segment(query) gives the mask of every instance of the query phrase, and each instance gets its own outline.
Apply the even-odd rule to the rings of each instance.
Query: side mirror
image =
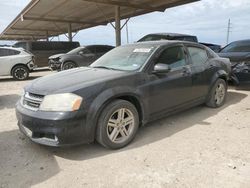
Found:
[[[172,69],[168,66],[170,65],[159,63],[155,65],[154,68],[153,73],[167,73]]]

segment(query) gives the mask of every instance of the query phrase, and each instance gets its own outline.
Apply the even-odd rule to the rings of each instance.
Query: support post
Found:
[[[115,9],[115,26],[116,42],[116,46],[120,46],[121,44],[121,30],[120,15],[120,6],[116,6]]]
[[[70,22],[68,25],[68,39],[71,43],[72,41],[72,27]]]

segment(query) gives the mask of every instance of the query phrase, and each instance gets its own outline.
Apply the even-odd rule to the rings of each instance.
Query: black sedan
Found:
[[[53,70],[65,70],[77,67],[86,66],[90,65],[92,63],[106,53],[114,48],[113,46],[105,45],[88,45],[90,46],[79,47],[72,50],[65,54],[57,54],[49,57],[49,67]]]
[[[213,51],[202,45],[190,42],[166,41],[139,43],[118,47],[109,52],[88,67],[77,68],[46,76],[35,80],[25,87],[24,93],[16,108],[19,129],[34,142],[52,146],[58,146],[92,142],[96,140],[105,147],[116,149],[126,146],[135,136],[139,126],[172,113],[203,103],[215,108],[224,105],[227,93],[227,82],[230,71],[230,64],[228,59],[220,58]]]

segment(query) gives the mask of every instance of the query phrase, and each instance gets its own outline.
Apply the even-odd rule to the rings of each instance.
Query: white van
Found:
[[[33,54],[30,53],[21,48],[4,47],[0,47],[0,76],[5,76],[9,75],[13,76],[14,79],[19,80],[24,80],[28,78],[29,76],[30,71],[32,71],[35,67],[34,62],[34,58]]]

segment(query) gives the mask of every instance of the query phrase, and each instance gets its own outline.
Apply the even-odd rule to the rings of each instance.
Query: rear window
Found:
[[[97,46],[96,49],[96,53],[105,53],[111,50],[112,48],[113,50],[113,47],[107,46]]]
[[[148,35],[144,37],[137,42],[150,41],[166,40],[178,40],[183,41],[198,42],[197,37],[193,36],[176,36],[160,35]]]

